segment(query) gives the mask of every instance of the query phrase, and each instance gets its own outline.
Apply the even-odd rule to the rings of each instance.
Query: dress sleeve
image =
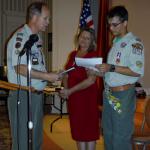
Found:
[[[67,62],[65,65],[65,69],[68,69],[75,65],[75,61],[76,51],[74,51],[70,53],[68,57]]]

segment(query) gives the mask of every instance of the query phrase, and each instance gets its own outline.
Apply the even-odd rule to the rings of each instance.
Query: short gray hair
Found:
[[[40,15],[42,11],[43,6],[48,7],[46,3],[42,2],[38,1],[40,2],[34,2],[29,5],[27,9],[27,15],[26,19],[28,23],[29,21],[30,20],[31,20],[34,15]]]

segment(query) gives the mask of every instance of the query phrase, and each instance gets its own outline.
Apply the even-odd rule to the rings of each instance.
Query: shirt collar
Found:
[[[30,35],[33,34],[30,27],[26,24],[24,25],[25,29],[25,30],[29,36]]]

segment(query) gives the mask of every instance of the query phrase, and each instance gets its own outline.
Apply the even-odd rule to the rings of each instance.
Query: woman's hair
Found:
[[[80,30],[77,36],[76,37],[75,42],[77,46],[77,49],[80,49],[80,46],[78,42],[79,38],[81,34],[81,33],[85,31],[90,33],[91,37],[90,35],[91,39],[91,41],[90,45],[88,49],[88,53],[90,51],[95,51],[96,49],[96,41],[95,32],[92,28],[86,27],[82,27],[84,28],[80,28]]]
[[[34,2],[29,5],[27,9],[27,15],[26,19],[28,23],[29,21],[30,20],[31,20],[34,15],[40,15],[42,11],[42,8],[45,7],[43,6],[48,7],[46,3],[40,1],[38,2]]]
[[[128,21],[128,13],[127,9],[123,6],[117,6],[113,7],[108,13],[107,18],[108,19],[118,16],[116,17],[119,17],[120,21],[125,22],[123,21]]]

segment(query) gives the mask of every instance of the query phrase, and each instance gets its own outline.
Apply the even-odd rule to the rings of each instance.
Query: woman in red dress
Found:
[[[77,142],[78,150],[95,150],[96,148],[96,140],[99,139],[99,133],[100,135],[99,126],[99,121],[98,100],[98,88],[96,82],[96,76],[90,74],[90,71],[86,70],[85,68],[76,66],[74,61],[75,57],[88,58],[97,57],[96,51],[96,47],[95,36],[93,29],[87,28],[82,28],[77,38],[78,49],[70,54],[68,61],[66,65],[65,69],[71,68],[73,65],[75,68],[75,70],[71,71],[66,75],[65,76],[63,81],[64,85],[64,89],[60,91],[60,95],[64,98],[68,98],[68,108],[70,123],[72,138]]]

